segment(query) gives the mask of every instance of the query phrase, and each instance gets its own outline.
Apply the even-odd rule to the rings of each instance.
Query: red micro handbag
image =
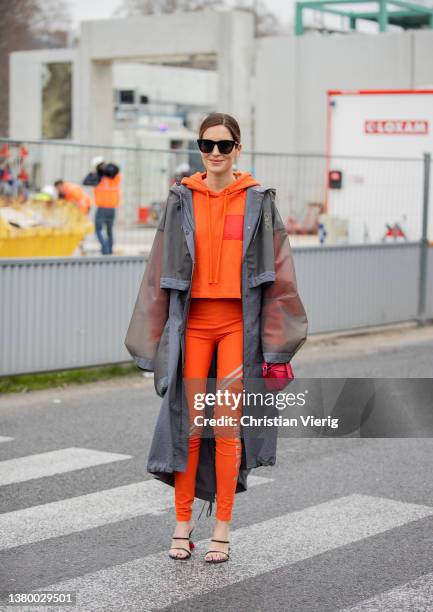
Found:
[[[268,363],[263,360],[262,367],[262,375],[265,380],[265,385],[268,390],[280,390],[285,388],[294,377],[293,369],[289,363]]]

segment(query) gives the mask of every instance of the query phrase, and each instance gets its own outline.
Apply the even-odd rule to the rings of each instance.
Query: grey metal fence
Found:
[[[300,292],[308,314],[310,334],[417,320],[423,322],[433,318],[433,211],[430,181],[432,161],[428,153],[421,159],[393,159],[259,154],[243,153],[240,168],[252,171],[262,183],[277,188],[279,210],[290,231]],[[0,376],[99,365],[130,360],[123,341],[146,261],[144,256],[76,257],[65,258],[0,259]],[[98,153],[120,164],[123,175],[123,216],[120,220],[123,240],[136,239],[142,243],[142,228],[136,227],[137,208],[158,199],[165,200],[174,166],[192,152],[135,149],[124,147],[97,147],[48,142],[30,142],[27,161],[34,189],[57,178],[79,182],[89,169],[90,159]],[[319,231],[313,225],[318,209],[324,214]],[[151,244],[154,230],[147,230],[147,247]]]
[[[433,318],[433,249],[431,246],[426,248],[427,254],[427,268],[426,272],[425,293],[426,297],[425,302],[425,318],[429,319]]]
[[[242,151],[238,169],[251,172],[263,184],[276,188],[280,212],[297,245],[330,244],[373,244],[382,242],[392,228],[395,235],[390,237],[391,242],[398,238],[410,242],[422,240],[423,205],[424,201],[426,168],[431,168],[431,157],[417,158],[333,156],[305,154],[279,154]],[[72,182],[80,183],[89,170],[92,158],[98,154],[120,165],[122,176],[122,203],[119,209],[117,224],[125,229],[137,225],[139,208],[166,201],[169,186],[174,177],[176,167],[181,163],[188,162],[192,172],[203,169],[199,150],[171,149],[165,150],[118,146],[84,145],[59,141],[29,141],[25,143],[29,153],[25,161],[30,177],[31,188],[35,190],[60,178]],[[427,225],[428,238],[433,241],[433,214]],[[427,203],[432,210],[433,189],[429,191]],[[0,145],[14,145],[10,140],[0,139]],[[323,214],[322,225],[317,232],[319,214]],[[397,236],[397,228],[401,229],[402,237]],[[2,161],[0,152],[0,169]]]
[[[0,321],[0,375],[48,371],[123,362],[131,360],[123,343],[146,261],[144,257],[86,257],[72,258],[0,259],[0,302],[3,306]],[[419,312],[419,267],[421,244],[412,244],[344,246],[293,249],[299,289],[308,315],[310,334],[342,330],[429,318],[433,320],[433,249],[429,248],[426,280],[428,297],[424,313]]]

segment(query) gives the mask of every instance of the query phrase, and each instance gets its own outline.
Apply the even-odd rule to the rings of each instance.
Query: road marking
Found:
[[[72,471],[104,464],[132,458],[129,455],[105,452],[83,448],[70,447],[69,448],[46,452],[3,461],[0,462],[0,486],[12,484]]]
[[[390,590],[358,603],[351,607],[338,612],[393,612],[422,611],[427,612],[433,610],[433,573],[421,576],[414,580]]]
[[[235,530],[230,534],[231,550],[231,560],[218,566],[206,564],[202,558],[209,543],[208,539],[198,542],[192,559],[186,562],[177,562],[170,559],[165,551],[49,586],[49,590],[66,590],[77,591],[77,603],[82,610],[91,608],[92,612],[116,610],[127,602],[128,611],[141,611],[162,608],[223,587],[238,583],[278,568],[296,563],[315,556],[401,526],[407,523],[433,515],[433,508],[389,499],[353,494]]]
[[[50,538],[58,537],[143,515],[161,515],[174,506],[174,489],[154,479],[118,487],[6,513],[0,515],[0,550],[32,543]],[[248,485],[252,487],[272,482],[272,479],[249,475]]]
[[[14,438],[6,436],[0,436],[0,443],[7,442],[13,440],[14,440]]]

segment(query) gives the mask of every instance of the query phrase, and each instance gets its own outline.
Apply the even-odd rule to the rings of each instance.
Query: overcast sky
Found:
[[[69,0],[69,4],[72,16],[75,22],[83,20],[109,18],[122,2],[119,0]],[[293,0],[267,0],[266,3],[283,21],[287,22],[291,15],[293,7]]]
[[[110,18],[115,10],[122,4],[122,0],[68,0],[68,5],[76,28],[79,21],[95,19],[101,19]],[[295,0],[264,0],[267,6],[279,17],[283,24],[293,23],[293,16]],[[318,21],[322,21],[327,25],[338,29],[342,28],[347,30],[349,26],[342,18],[327,14],[313,13],[309,11],[304,22],[318,25]],[[377,24],[363,20],[359,20],[357,27],[358,31],[374,33],[378,28]],[[358,10],[372,10],[371,3],[357,5]],[[400,30],[395,26],[389,25],[388,30]],[[339,7],[343,9],[349,8],[345,5]],[[225,0],[229,3],[233,0]]]

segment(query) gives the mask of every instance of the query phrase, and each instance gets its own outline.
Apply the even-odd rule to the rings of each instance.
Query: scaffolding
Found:
[[[303,19],[306,10],[316,11],[322,14],[326,13],[348,18],[350,30],[355,31],[358,19],[377,22],[381,33],[387,31],[389,25],[398,26],[406,30],[410,29],[433,28],[433,7],[402,0],[299,0],[296,4],[294,29],[297,36],[304,34],[305,29]],[[373,5],[375,10],[352,10],[351,5],[364,8],[368,4]]]

